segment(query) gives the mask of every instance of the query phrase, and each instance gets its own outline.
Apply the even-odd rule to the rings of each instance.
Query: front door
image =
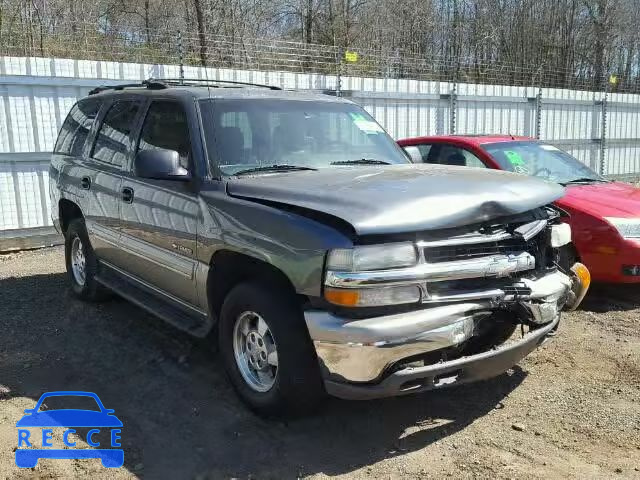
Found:
[[[189,182],[136,178],[132,164],[130,170],[123,174],[121,212],[121,240],[126,262],[126,272],[145,282],[151,287],[191,305],[198,305],[195,281],[197,228],[199,216],[199,204]],[[193,172],[190,131],[185,111],[179,102],[170,100],[156,100],[150,104],[143,123],[136,151],[161,148],[178,151],[182,166]]]

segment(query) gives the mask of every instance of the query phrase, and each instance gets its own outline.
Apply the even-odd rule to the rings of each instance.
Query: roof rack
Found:
[[[130,88],[164,89],[173,86],[202,86],[219,88],[217,84],[223,86],[227,85],[234,86],[250,86],[270,89],[271,90],[282,90],[282,88],[275,86],[246,82],[222,80],[194,79],[150,78],[139,83],[119,84],[110,86],[106,85],[96,87],[89,91],[89,95],[97,94],[109,90],[122,90]]]
[[[216,86],[211,84],[233,85],[244,86],[251,86],[270,89],[271,90],[282,90],[282,88],[277,86],[256,83],[237,81],[209,79],[173,78],[152,78],[147,81],[163,83],[169,86]]]
[[[123,90],[127,88],[139,88],[158,89],[162,89],[167,88],[167,85],[162,82],[159,82],[153,79],[148,79],[150,80],[145,80],[139,83],[120,84],[114,85],[104,85],[96,87],[89,91],[89,95],[93,95],[109,90]]]

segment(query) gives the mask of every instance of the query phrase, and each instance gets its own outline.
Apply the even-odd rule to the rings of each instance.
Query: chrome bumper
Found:
[[[501,374],[516,364],[539,346],[555,335],[560,320],[558,315],[551,323],[530,332],[517,342],[506,344],[493,350],[445,362],[414,368],[409,367],[390,374],[378,383],[372,384],[347,383],[330,380],[325,380],[325,387],[328,393],[339,398],[354,400],[362,400],[409,394],[487,379]]]
[[[361,382],[357,390],[368,389],[379,390],[374,386],[389,381],[385,374],[392,365],[410,357],[461,344],[473,336],[477,319],[490,313],[501,304],[511,302],[520,304],[530,312],[531,321],[544,326],[536,331],[543,330],[558,322],[559,314],[575,280],[562,273],[555,272],[534,280],[524,278],[517,281],[531,289],[526,297],[509,298],[511,294],[497,289],[492,299],[472,301],[432,307],[405,313],[358,320],[345,319],[324,311],[313,310],[305,312],[305,319],[319,359],[328,390],[336,392],[336,386]],[[403,369],[390,376],[402,375]]]

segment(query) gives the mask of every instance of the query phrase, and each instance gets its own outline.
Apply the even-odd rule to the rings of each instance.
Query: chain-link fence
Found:
[[[58,22],[48,25],[37,25],[6,24],[0,32],[0,55],[12,56],[64,58],[154,64],[178,64],[224,68],[334,74],[364,77],[403,78],[422,80],[560,88],[583,90],[604,90],[610,76],[604,73],[601,78],[595,78],[588,69],[550,68],[544,65],[532,65],[524,59],[515,59],[512,63],[490,62],[476,59],[418,53],[417,49],[401,49],[390,47],[393,43],[376,45],[357,45],[346,47],[305,43],[272,38],[233,37],[165,28],[146,29],[128,24],[62,23]],[[628,77],[617,75],[614,84],[608,87],[611,91],[630,93],[640,92],[640,72],[632,70]],[[345,61],[345,53],[348,49],[358,52],[358,60],[354,62]]]
[[[377,48],[341,48],[271,39],[235,38],[172,31],[134,34],[130,30],[78,24],[28,33],[17,31],[0,35],[0,125],[0,249],[3,237],[24,235],[50,225],[49,213],[47,152],[52,150],[57,132],[73,103],[97,85],[138,81],[148,78],[193,78],[244,81],[276,85],[285,88],[308,89],[344,96],[364,106],[396,139],[420,135],[504,133],[542,138],[568,151],[591,168],[607,176],[626,179],[640,178],[640,96],[633,81],[610,83],[573,72],[549,71],[542,66],[528,68],[494,64],[478,65],[458,59],[419,56],[409,52],[387,51],[383,45]]]

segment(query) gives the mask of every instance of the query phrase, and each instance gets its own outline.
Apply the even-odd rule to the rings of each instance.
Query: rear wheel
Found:
[[[317,359],[299,307],[291,297],[276,289],[260,283],[244,283],[233,288],[226,298],[221,309],[219,336],[219,347],[226,372],[232,384],[242,400],[252,409],[261,414],[271,416],[288,416],[306,413],[318,407],[325,395]]]
[[[83,219],[76,219],[71,221],[66,232],[65,245],[65,256],[67,272],[71,282],[71,286],[74,293],[78,298],[88,301],[98,301],[108,298],[110,292],[96,281],[96,277],[98,266],[98,262],[89,240]]]

